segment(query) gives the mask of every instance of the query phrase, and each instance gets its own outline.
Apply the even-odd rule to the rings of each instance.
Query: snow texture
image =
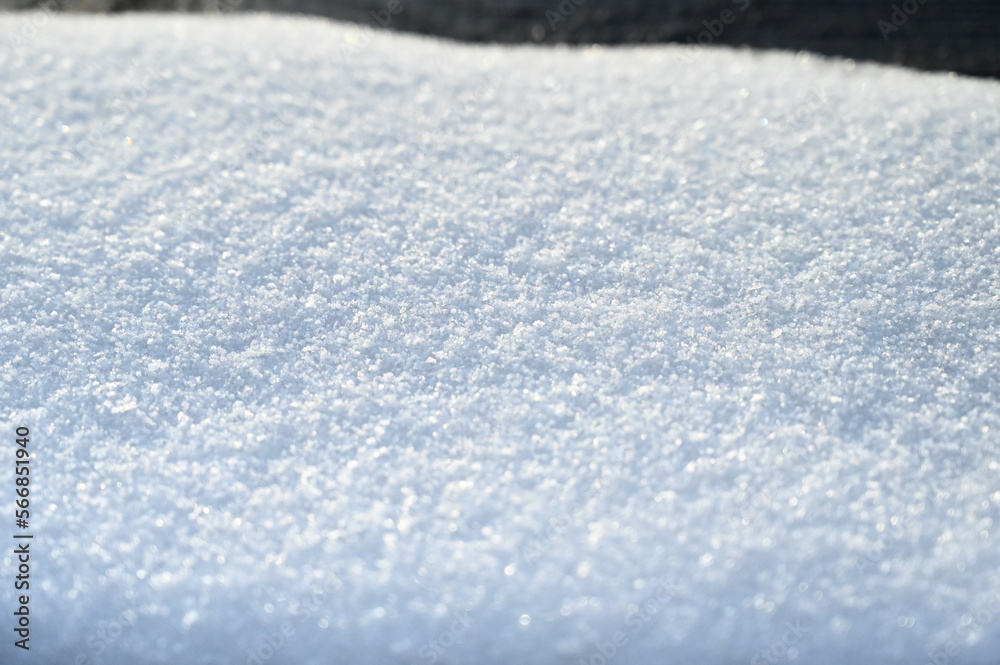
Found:
[[[32,429],[32,652],[13,648],[13,545],[4,545],[2,663],[546,664],[995,663],[1000,646],[1000,551],[997,546],[1000,403],[1000,84],[785,54],[669,46],[616,49],[467,46],[302,18],[57,17],[2,15],[0,231],[3,493],[12,502],[14,427]]]

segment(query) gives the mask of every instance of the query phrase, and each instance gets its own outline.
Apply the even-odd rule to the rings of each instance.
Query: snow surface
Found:
[[[8,544],[0,584],[4,663],[208,663],[695,664],[996,663],[1000,644],[1000,553],[997,543],[1000,406],[1000,84],[799,56],[668,46],[583,50],[458,45],[304,18],[49,17],[29,38],[0,50],[0,220],[3,492],[13,499],[13,427],[33,429],[32,651],[13,649],[14,569]],[[25,15],[5,15],[0,34],[22,34]]]

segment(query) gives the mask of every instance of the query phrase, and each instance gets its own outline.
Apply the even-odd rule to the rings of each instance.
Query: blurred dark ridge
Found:
[[[979,76],[1000,77],[1000,1],[992,0],[476,0],[60,0],[61,8],[116,12],[149,10],[222,11],[258,10],[312,14],[369,25],[480,42],[602,43],[615,44],[669,42],[744,45],[765,49],[802,50],[860,60],[893,63],[928,70],[944,70]],[[29,7],[41,4],[43,0],[0,0],[0,6]]]

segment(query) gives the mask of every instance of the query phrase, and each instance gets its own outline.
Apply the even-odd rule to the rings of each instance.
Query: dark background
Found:
[[[923,69],[955,71],[978,76],[1000,77],[1000,0],[750,0],[744,12],[739,9],[747,0],[583,0],[578,6],[574,0],[400,0],[401,11],[391,15],[386,8],[391,0],[48,0],[62,10],[111,12],[157,10],[232,12],[250,10],[308,13],[377,26],[373,11],[389,17],[388,28],[445,36],[470,41],[616,44],[697,40],[707,20],[718,32],[720,13],[728,8],[736,18],[716,35],[706,32],[701,40],[721,44],[808,51],[863,60],[900,64]],[[31,8],[44,0],[0,0],[0,8]],[[560,3],[567,18],[551,26],[545,12],[559,12]],[[893,19],[895,8],[898,29],[884,34],[878,23],[894,28]]]

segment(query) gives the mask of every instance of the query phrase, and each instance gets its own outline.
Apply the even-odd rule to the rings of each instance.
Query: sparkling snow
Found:
[[[0,56],[0,342],[3,493],[12,500],[14,427],[33,429],[32,651],[13,649],[14,568],[7,544],[0,590],[3,663],[568,664],[993,664],[1000,649],[1000,450],[1000,83],[799,56],[671,46],[607,49],[466,46],[293,17],[49,17],[23,39],[25,15],[4,15]]]

